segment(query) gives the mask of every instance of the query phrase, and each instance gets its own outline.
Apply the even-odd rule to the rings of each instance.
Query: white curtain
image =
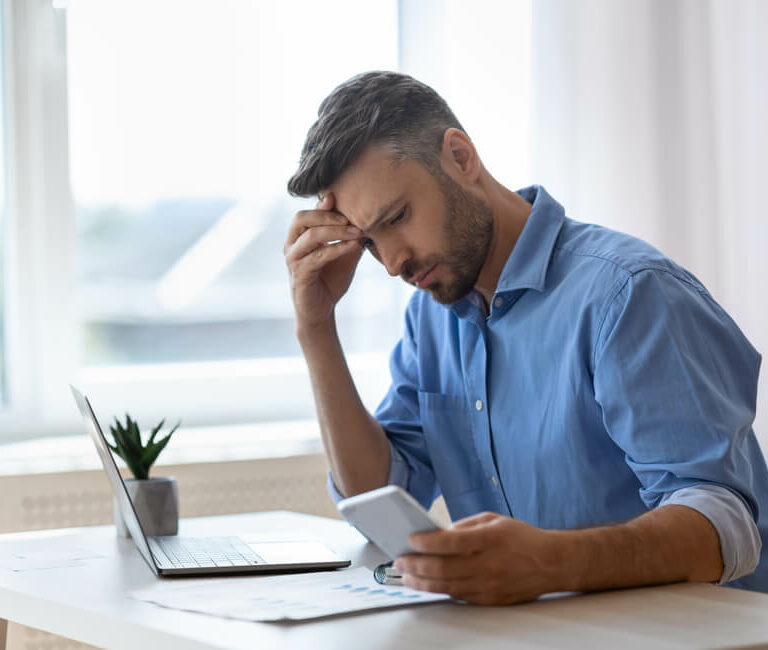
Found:
[[[761,0],[533,0],[533,176],[564,204],[569,216],[628,232],[648,240],[698,276],[737,322],[753,344],[765,356],[755,428],[764,450],[768,452],[768,327],[768,210],[764,196],[768,183],[768,2]]]

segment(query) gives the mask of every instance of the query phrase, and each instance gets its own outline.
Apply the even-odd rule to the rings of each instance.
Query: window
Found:
[[[120,2],[77,0],[67,10],[70,163],[77,232],[77,325],[80,336],[80,362],[87,380],[101,387],[122,377],[153,377],[175,371],[204,377],[227,371],[255,375],[249,418],[259,411],[257,401],[273,402],[269,374],[301,372],[287,275],[282,253],[286,229],[295,212],[313,203],[289,198],[284,187],[296,166],[306,130],[315,118],[318,103],[336,84],[362,69],[397,69],[397,4],[393,0],[365,3],[337,0],[326,3],[175,0]],[[386,355],[400,326],[404,287],[388,281],[368,258],[360,267],[352,290],[339,307],[339,327],[347,352]],[[295,415],[312,415],[311,395],[304,384],[290,396]]]
[[[124,2],[72,1],[67,14],[71,172],[78,233],[78,318],[82,335],[81,362],[86,367],[295,357],[300,354],[294,335],[292,308],[282,250],[287,223],[307,203],[291,199],[285,192],[286,179],[293,173],[304,136],[320,100],[335,84],[363,68],[397,68],[397,18],[395,2],[359,3],[345,1],[325,3],[162,0]],[[349,340],[348,351],[386,350],[400,318],[397,314],[402,288],[382,280],[368,260],[343,306],[340,327]],[[318,32],[328,14],[339,16],[332,29],[344,38],[322,38]]]
[[[282,251],[285,232],[295,212],[314,203],[290,198],[284,190],[320,101],[340,82],[366,69],[402,69],[430,83],[449,100],[498,178],[512,186],[527,173],[528,62],[526,56],[531,0],[484,0],[481,12],[462,2],[425,3],[415,0],[331,0],[321,3],[304,0],[63,0],[40,2],[5,0],[13,64],[7,86],[8,186],[7,253],[4,266],[8,403],[0,413],[0,435],[15,437],[78,432],[81,426],[66,384],[80,384],[105,418],[128,409],[140,420],[182,417],[186,426],[314,417],[314,408],[306,368],[294,338],[293,315]],[[412,289],[391,278],[367,254],[336,314],[352,373],[366,405],[374,408],[388,385],[387,358],[402,329],[403,309]],[[506,119],[503,137],[491,127]],[[507,75],[515,84],[497,83]]]

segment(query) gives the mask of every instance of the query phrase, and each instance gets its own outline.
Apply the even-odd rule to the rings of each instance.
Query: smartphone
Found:
[[[409,494],[399,486],[390,485],[338,501],[338,510],[347,521],[353,525],[392,559],[415,552],[409,545],[409,536],[415,533],[443,529],[441,525],[431,518],[427,511]]]

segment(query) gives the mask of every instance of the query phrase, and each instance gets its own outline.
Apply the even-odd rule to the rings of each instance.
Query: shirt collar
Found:
[[[555,243],[565,219],[564,209],[542,186],[534,185],[516,191],[520,196],[532,204],[531,212],[521,233],[499,277],[495,294],[524,289],[533,289],[541,292],[545,289],[546,277]],[[474,289],[467,297],[449,306],[460,318],[468,317],[477,309],[485,315],[486,308],[484,300]]]
[[[541,186],[534,185],[517,191],[520,196],[532,204],[531,212],[521,233],[500,275],[496,289],[496,294],[521,289],[533,289],[541,292],[545,289],[546,277],[555,243],[565,219],[564,208]]]

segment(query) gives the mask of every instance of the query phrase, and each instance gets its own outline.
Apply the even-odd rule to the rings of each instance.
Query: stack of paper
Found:
[[[369,569],[360,568],[340,571],[263,577],[231,578],[220,580],[208,580],[190,585],[161,582],[152,588],[131,592],[133,598],[170,608],[199,612],[222,617],[256,621],[301,620],[363,610],[396,607],[448,600],[450,596],[417,591],[402,587],[385,586],[376,583]]]

